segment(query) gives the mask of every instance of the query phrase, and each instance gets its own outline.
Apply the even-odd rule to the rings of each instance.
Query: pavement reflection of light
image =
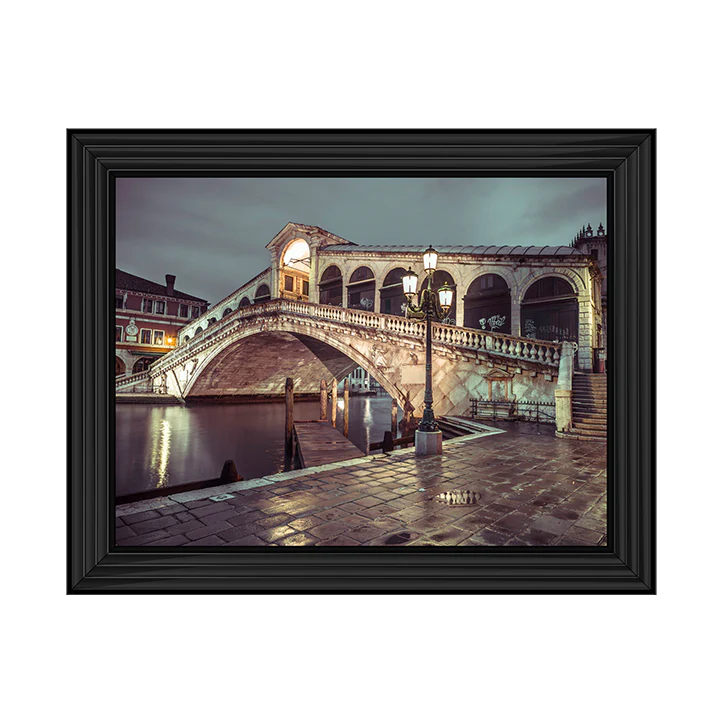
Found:
[[[160,445],[155,451],[154,458],[154,466],[157,468],[156,473],[157,478],[156,487],[161,487],[166,486],[168,479],[168,465],[170,458],[170,454],[171,426],[169,421],[164,419],[160,425]]]

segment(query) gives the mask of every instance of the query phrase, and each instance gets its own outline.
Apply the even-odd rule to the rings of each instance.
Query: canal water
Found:
[[[239,474],[246,480],[284,471],[284,440],[285,404],[279,403],[175,406],[139,404],[116,404],[116,496],[219,477],[225,460],[234,459]],[[381,442],[385,431],[391,428],[391,398],[384,393],[377,396],[351,397],[349,401],[349,439],[362,450],[366,450],[368,442]],[[297,420],[317,419],[319,415],[319,402],[297,402],[294,415]],[[341,430],[343,400],[339,401],[337,425]]]

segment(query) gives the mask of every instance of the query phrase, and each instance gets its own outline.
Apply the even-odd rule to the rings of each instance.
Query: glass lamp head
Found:
[[[435,270],[437,265],[438,254],[435,249],[430,245],[423,255],[424,267],[425,271],[430,272]]]
[[[453,294],[453,290],[447,285],[446,281],[438,291],[439,298],[440,304],[445,313],[449,310],[452,304]]]
[[[417,290],[418,276],[410,267],[407,273],[403,276],[402,281],[404,294],[409,298],[415,294]]]

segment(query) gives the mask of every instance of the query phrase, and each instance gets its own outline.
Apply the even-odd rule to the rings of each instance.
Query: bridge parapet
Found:
[[[278,299],[267,302],[239,308],[178,347],[153,364],[151,374],[172,366],[176,360],[220,337],[225,336],[241,322],[256,317],[272,318],[285,315],[329,321],[375,331],[386,332],[423,341],[425,336],[425,323],[401,317],[321,304],[283,299]],[[556,366],[560,363],[561,343],[545,341],[449,325],[434,323],[432,331],[434,342],[469,350],[478,350],[510,358]]]

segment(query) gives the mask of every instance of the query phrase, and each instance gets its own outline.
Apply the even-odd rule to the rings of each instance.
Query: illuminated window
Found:
[[[153,334],[153,341],[154,345],[163,345],[164,341],[164,333],[165,332],[156,330]]]

